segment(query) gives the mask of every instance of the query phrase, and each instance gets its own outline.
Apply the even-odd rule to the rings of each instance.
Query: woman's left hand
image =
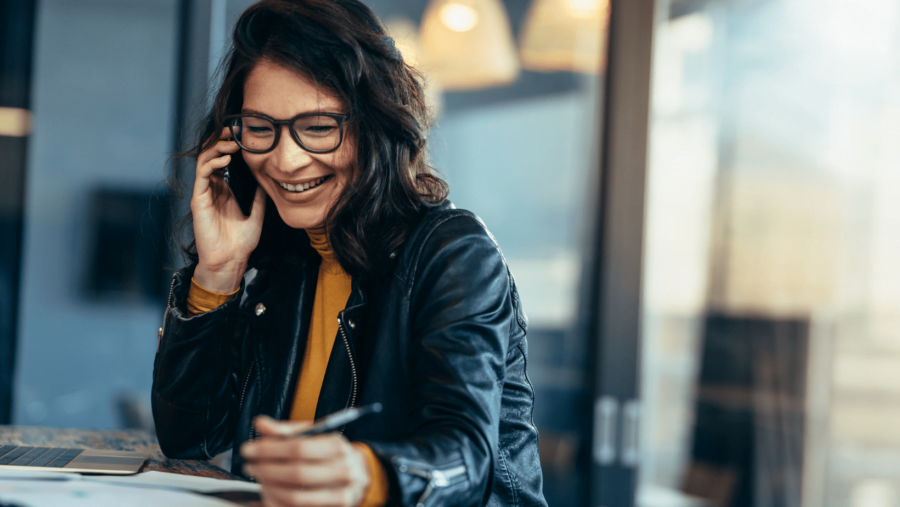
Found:
[[[323,506],[355,507],[360,504],[371,482],[371,478],[365,456],[340,434],[328,434],[297,438],[288,435],[310,426],[310,422],[277,421],[264,415],[255,419],[255,426],[261,438],[242,445],[240,452],[245,461],[244,472],[262,485],[262,502],[266,507]]]

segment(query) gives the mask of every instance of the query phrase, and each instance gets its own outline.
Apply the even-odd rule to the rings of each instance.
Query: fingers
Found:
[[[195,185],[200,184],[208,180],[215,171],[223,168],[231,163],[232,153],[239,150],[237,144],[232,141],[220,141],[210,150],[215,156],[201,163],[199,157],[196,172],[196,176]]]
[[[203,164],[219,156],[223,153],[236,151],[237,145],[231,138],[231,134],[229,128],[224,128],[219,134],[219,140],[214,145],[200,153],[197,158],[198,166]],[[221,151],[222,149],[227,147],[226,151]]]
[[[198,167],[202,166],[226,153],[233,153],[239,150],[237,143],[232,140],[230,134],[226,129],[221,134],[220,139],[214,145],[200,153],[197,158]]]
[[[202,165],[198,163],[196,171],[195,183],[193,192],[194,196],[201,195],[210,189],[210,181],[214,172],[217,170],[225,168],[231,161],[231,154],[224,154],[226,155],[211,160]]]
[[[364,455],[342,436],[335,434],[296,438],[283,437],[284,432],[306,427],[311,423],[285,422],[259,416],[256,421],[257,431],[270,433],[254,441],[246,443],[239,449],[245,459],[244,472],[262,485],[262,499],[265,506],[335,506],[352,507],[360,503],[371,481]]]
[[[256,461],[323,461],[339,459],[344,459],[353,452],[349,443],[339,435],[320,435],[307,438],[282,438],[264,437],[252,442],[245,443],[241,448],[241,455],[246,459]]]
[[[224,139],[230,138],[230,134],[226,128],[221,134],[223,138],[214,145],[200,154],[197,159],[197,163],[194,190],[194,196],[201,195],[210,189],[210,185],[209,181],[214,172],[223,168],[230,164],[232,158],[232,154],[237,152],[240,149],[234,141]]]
[[[267,461],[244,464],[244,470],[247,475],[254,477],[257,482],[266,485],[287,486],[313,488],[335,487],[343,487],[351,484],[352,477],[349,467],[343,462],[330,462],[305,465],[290,461]]]
[[[255,418],[254,425],[257,431],[264,436],[277,436],[288,437],[295,433],[311,426],[313,423],[309,421],[279,421],[264,415]],[[260,198],[260,193],[262,193],[262,199],[264,204],[265,195],[263,190],[258,187],[254,200],[254,208],[257,202]]]

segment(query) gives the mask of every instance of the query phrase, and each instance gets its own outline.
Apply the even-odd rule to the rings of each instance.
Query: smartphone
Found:
[[[250,216],[258,184],[242,156],[242,152],[240,150],[232,154],[232,162],[225,168],[223,176],[232,195],[242,212],[246,217]]]

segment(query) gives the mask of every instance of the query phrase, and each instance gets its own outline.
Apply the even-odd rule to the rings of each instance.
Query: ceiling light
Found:
[[[608,19],[608,0],[533,0],[525,19],[521,37],[520,55],[523,67],[532,70],[546,72],[566,71],[588,73],[599,73],[605,66],[605,30]]]
[[[423,62],[420,68],[431,78],[436,78],[446,90],[467,90],[506,85],[514,82],[518,75],[519,65],[508,17],[500,0],[432,0],[425,12],[420,28],[419,39]]]
[[[444,25],[456,32],[466,32],[474,28],[478,21],[478,13],[472,7],[458,3],[447,3],[440,10],[440,18]]]
[[[6,107],[0,107],[0,136],[15,137],[24,137],[29,134],[31,126],[31,114],[27,109]]]

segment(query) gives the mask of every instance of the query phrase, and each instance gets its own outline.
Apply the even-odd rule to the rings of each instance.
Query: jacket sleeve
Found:
[[[238,355],[236,350],[235,323],[238,314],[237,306],[244,287],[228,302],[209,312],[192,316],[184,309],[193,271],[192,265],[174,275],[172,290],[163,320],[163,330],[154,364],[151,402],[158,440],[163,453],[170,458],[195,459],[210,459],[231,446],[234,420],[230,413],[235,390]]]
[[[495,461],[498,457],[498,438],[501,400],[510,327],[517,325],[508,269],[496,243],[478,219],[468,214],[459,214],[443,220],[424,243],[416,264],[414,279],[410,281],[410,306],[411,334],[408,360],[409,382],[412,387],[413,405],[407,440],[396,442],[367,442],[384,464],[391,482],[388,505],[482,505],[491,491]]]

